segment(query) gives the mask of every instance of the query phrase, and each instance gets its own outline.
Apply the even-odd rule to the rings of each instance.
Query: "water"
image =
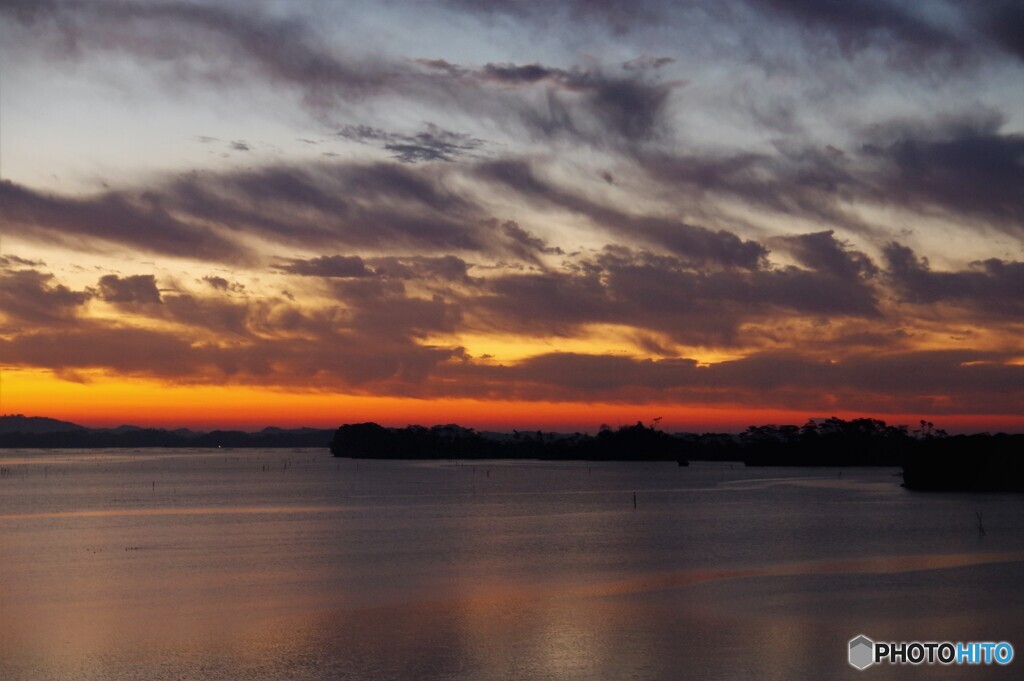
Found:
[[[1005,668],[879,667],[860,673],[846,664],[846,641],[861,632],[877,640],[1008,640],[1024,656],[1024,503],[1020,496],[911,493],[901,488],[895,469],[745,469],[741,464],[611,464],[528,462],[374,462],[331,459],[324,450],[21,451],[0,454],[0,680],[235,679],[726,679],[959,678],[1019,678],[1023,657]],[[976,511],[983,511],[984,537],[977,530]]]

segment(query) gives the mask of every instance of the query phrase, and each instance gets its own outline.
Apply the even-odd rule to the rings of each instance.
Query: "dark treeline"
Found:
[[[857,419],[850,421],[831,418],[821,421],[812,421],[800,428],[793,426],[770,426],[750,427],[740,435],[735,447],[747,465],[823,466],[902,466],[905,485],[908,489],[946,491],[1024,491],[1024,434],[996,434],[950,435],[926,421],[920,421],[920,428],[912,430],[905,426],[890,426],[876,419]]]
[[[909,452],[903,463],[904,484],[909,489],[948,491],[995,491],[1024,492],[1024,434],[975,434],[928,438],[920,441]]]
[[[864,418],[848,421],[832,418],[810,421],[803,426],[785,425],[752,426],[737,436],[719,433],[671,435],[640,423],[614,430],[604,426],[596,435],[531,432],[497,436],[454,425],[393,429],[370,423],[344,425],[336,431],[330,451],[337,457],[393,459],[452,459],[521,458],[557,460],[676,461],[685,466],[690,461],[741,461],[750,466],[887,466],[904,468],[905,486],[916,490],[1024,491],[1024,435],[988,434],[950,436],[924,420],[918,429],[887,425],[884,421]]]
[[[411,426],[400,429],[385,428],[375,423],[342,425],[335,433],[331,446],[333,456],[355,458],[409,459],[487,459],[492,458],[570,460],[590,460],[677,461],[686,466],[682,455],[684,443],[678,438],[640,423],[615,429],[604,427],[594,436],[579,433],[568,435],[551,433],[514,431],[509,435],[482,434],[474,430],[452,424],[429,427]]]
[[[810,421],[802,427],[786,425],[751,426],[738,436],[719,433],[671,435],[641,423],[614,429],[605,426],[595,435],[514,431],[510,436],[482,434],[474,430],[451,424],[431,427],[411,426],[402,429],[386,428],[374,423],[342,425],[336,432],[331,447],[333,455],[357,458],[512,458],[610,460],[719,460],[742,461],[749,465],[824,466],[900,466],[910,447],[926,437],[938,438],[946,435],[923,423],[925,430],[911,432],[905,427],[887,426],[884,422],[872,419],[844,420],[833,418],[819,421]]]
[[[215,448],[219,447],[242,448],[275,448],[324,447],[328,445],[333,431],[325,429],[280,430],[270,429],[258,432],[228,431],[217,430],[208,432],[176,431],[157,429],[136,428],[127,430],[86,429],[39,433],[9,432],[0,434],[0,448]]]
[[[514,431],[510,434],[482,433],[455,425],[386,428],[373,423],[343,425],[336,430],[267,428],[259,432],[223,431],[201,432],[142,428],[90,429],[68,423],[2,416],[7,432],[0,432],[0,448],[262,448],[329,447],[335,457],[393,459],[483,459],[487,458],[616,461],[677,461],[682,466],[691,461],[741,461],[750,466],[903,466],[905,486],[914,490],[1024,491],[1024,435],[984,434],[951,436],[923,420],[915,430],[874,419],[845,420],[834,418],[808,421],[804,426],[786,425],[751,426],[738,435],[722,433],[666,433],[651,425],[639,424],[612,429],[604,425],[596,435]],[[27,432],[41,427],[62,429],[45,432]]]

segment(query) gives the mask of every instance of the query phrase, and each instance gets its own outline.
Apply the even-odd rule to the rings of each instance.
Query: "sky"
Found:
[[[954,431],[1024,429],[1024,2],[780,0],[344,2],[173,0],[0,0],[0,411],[68,419],[88,425],[231,427],[455,422],[481,428],[585,429],[656,419],[668,430],[738,430],[756,423],[802,423],[808,418],[869,416],[912,425],[925,418]]]

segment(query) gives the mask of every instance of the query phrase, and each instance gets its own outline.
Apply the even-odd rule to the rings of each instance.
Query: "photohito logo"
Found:
[[[986,665],[991,664],[1005,665],[1010,663],[1014,656],[1013,646],[1007,642],[917,642],[876,642],[864,635],[859,635],[848,642],[848,659],[851,666],[863,670],[872,665],[884,662],[891,664],[941,664],[945,665],[958,664]]]

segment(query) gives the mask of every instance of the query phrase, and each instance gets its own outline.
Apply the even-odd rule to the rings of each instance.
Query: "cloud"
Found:
[[[283,272],[303,276],[311,276],[331,278],[354,278],[377,277],[399,280],[416,280],[428,283],[434,282],[449,283],[469,283],[468,263],[462,259],[452,255],[432,257],[426,256],[384,256],[365,258],[354,256],[332,255],[306,259],[293,259],[278,268]]]
[[[506,84],[532,84],[544,80],[562,80],[568,77],[567,73],[559,69],[552,69],[537,63],[521,65],[511,64],[496,64],[490,63],[485,65],[480,74],[485,78]]]
[[[23,321],[0,340],[0,351],[11,365],[43,366],[67,375],[93,368],[178,382],[227,382],[403,396],[721,404],[820,410],[823,393],[833,409],[935,413],[1007,413],[1024,405],[1023,370],[1008,352],[895,350],[908,336],[886,321],[874,295],[885,281],[916,292],[915,305],[945,300],[967,303],[985,298],[1012,300],[1021,275],[1019,263],[985,263],[963,273],[935,273],[903,247],[891,246],[885,271],[827,231],[787,237],[781,241],[800,266],[764,265],[757,269],[699,269],[686,259],[614,246],[593,257],[577,257],[566,269],[516,274],[501,272],[472,280],[464,261],[448,257],[294,260],[314,273],[361,266],[375,276],[326,277],[324,284],[335,302],[317,307],[261,296],[227,299],[217,285],[211,295],[188,291],[163,294],[163,305],[133,306],[116,322],[80,317],[89,292],[74,292],[43,273],[22,270],[4,281],[0,301],[6,314]],[[589,324],[613,324],[642,338],[637,347],[661,356],[661,360],[593,353],[552,352],[498,365],[493,358],[473,360],[457,345],[437,346],[430,339],[471,330],[497,329],[535,337],[566,336],[584,338]],[[675,343],[721,348],[756,342],[748,327],[780,319],[863,320],[865,325],[837,326],[833,342],[794,349],[791,336],[781,351],[749,349],[743,359],[706,364],[685,356],[672,356]],[[149,300],[157,292],[153,276],[106,276],[99,281],[98,295],[120,304]],[[862,289],[862,297],[843,292]],[[146,319],[164,323],[153,329]]]
[[[278,268],[285,272],[305,276],[345,278],[357,278],[373,276],[374,272],[367,268],[362,258],[358,256],[352,256],[332,255],[306,260],[296,259]]]
[[[866,206],[900,207],[921,214],[943,217],[956,223],[960,229],[997,229],[1020,238],[1024,202],[1018,189],[1024,182],[1024,135],[1003,131],[1004,118],[995,112],[976,112],[965,115],[943,114],[927,118],[883,119],[857,132],[856,146],[845,153],[831,146],[779,145],[774,153],[724,153],[716,151],[695,154],[648,151],[638,155],[639,167],[649,178],[665,188],[719,213],[724,201],[745,204],[763,211],[820,221],[826,225],[876,238],[892,226],[867,221],[856,208]]]
[[[221,169],[158,175],[129,168],[134,185],[72,194],[23,183],[0,182],[0,229],[28,254],[43,253],[54,274],[31,258],[0,256],[3,361],[74,375],[91,367],[166,380],[287,386],[366,394],[634,401],[913,410],[1020,409],[1021,264],[1024,141],[1011,104],[1022,57],[1019,3],[769,0],[765,2],[456,2],[414,11],[406,2],[374,9],[382,35],[357,35],[347,16],[315,4],[119,1],[26,3],[0,2],[4,51],[19,83],[72,66],[86,87],[116,83],[129,106],[140,96],[217,105],[216,114],[270,116],[289,131],[250,144],[245,130],[199,128],[219,137],[185,136],[208,145],[189,152]],[[112,258],[149,260],[171,288],[158,289],[155,275],[99,276],[68,255],[82,253],[105,272],[121,271]],[[591,353],[554,352],[526,358],[479,345],[499,337],[498,347],[595,348]],[[392,39],[406,31],[421,37],[442,23],[460,34],[459,45]],[[53,168],[53,187],[93,181],[69,168]],[[242,90],[274,111],[234,111]],[[611,336],[628,352],[613,356],[601,349]],[[76,167],[105,167],[100,153]],[[957,237],[943,243],[931,224]]]
[[[249,337],[253,331],[249,322],[250,306],[244,302],[239,302],[221,297],[213,298],[188,294],[166,295],[163,300],[166,316],[177,323],[214,333],[222,337],[228,338],[232,336]]]
[[[983,15],[982,22],[989,35],[999,46],[1019,59],[1024,60],[1024,4],[1018,2],[984,3],[980,5],[991,13]]]
[[[100,298],[108,302],[128,305],[133,304],[161,304],[161,298],[154,275],[137,275],[122,277],[112,274],[101,277],[98,283],[98,294]]]
[[[838,362],[808,358],[795,353],[765,353],[703,366],[692,359],[676,358],[657,360],[600,354],[552,353],[537,356],[509,365],[462,363],[444,365],[445,373],[461,380],[445,383],[470,394],[500,385],[504,395],[519,399],[606,400],[634,403],[659,402],[760,406],[769,403],[779,408],[822,410],[822,390],[833,397],[827,408],[885,413],[1016,413],[1024,403],[1024,367],[1008,363],[1008,356],[970,352],[917,352],[855,355]]]
[[[539,262],[539,255],[564,255],[564,251],[558,247],[549,246],[547,242],[524,229],[512,221],[506,221],[501,225],[501,229],[510,245],[509,249],[512,254],[527,262]]]
[[[874,179],[875,193],[889,202],[900,203],[919,210],[938,209],[991,224],[1018,236],[1023,236],[1021,218],[1024,214],[1024,194],[1019,190],[1024,184],[1024,135],[1000,132],[1003,122],[1000,115],[947,118],[930,123],[919,121],[896,122],[875,127],[875,139],[865,143],[864,153],[881,164]]]
[[[370,260],[373,269],[380,276],[402,279],[413,279],[432,280],[444,283],[469,283],[471,279],[468,272],[469,264],[464,260],[453,255],[445,255],[436,257],[414,256],[393,256],[377,257]]]
[[[623,70],[622,74],[609,75],[599,68],[579,68],[565,69],[550,67],[537,63],[518,65],[511,63],[490,63],[472,73],[477,79],[507,87],[531,87],[543,85],[548,88],[546,108],[524,108],[520,115],[532,131],[547,136],[569,135],[595,143],[607,142],[610,135],[631,145],[660,137],[664,132],[664,118],[671,91],[682,83],[675,81],[663,82],[647,75],[652,71],[639,62],[630,61],[631,68]],[[596,129],[587,130],[591,121],[598,124]]]
[[[304,249],[360,251],[364,254],[418,251],[433,255],[454,255],[471,252],[536,262],[537,255],[559,253],[560,245],[548,244],[517,223],[494,218],[489,206],[491,193],[511,189],[538,208],[566,210],[580,214],[617,240],[659,245],[696,262],[709,262],[753,268],[768,254],[764,246],[724,230],[713,230],[666,217],[630,214],[541,179],[526,161],[496,161],[458,168],[409,167],[394,163],[330,163],[265,166],[259,169],[216,173],[192,173],[158,181],[146,190],[109,191],[82,198],[47,196],[8,182],[0,185],[0,192],[11,206],[0,222],[28,239],[64,242],[84,250],[97,249],[96,238],[143,252],[229,263],[253,262],[257,256],[248,245],[255,236],[265,244]],[[486,181],[486,186],[456,181],[466,178]]]
[[[447,189],[440,174],[414,172],[394,163],[376,164],[327,164],[302,167],[282,166],[218,174],[191,174],[165,180],[143,191],[110,191],[83,198],[52,197],[5,181],[0,184],[0,198],[6,203],[0,225],[24,238],[63,244],[86,251],[101,249],[97,239],[143,252],[231,263],[251,261],[255,254],[241,242],[240,235],[256,236],[266,242],[308,248],[417,249],[423,251],[486,251],[501,245],[504,239],[490,233],[487,214],[473,199],[462,197]]]
[[[206,352],[195,348],[187,341],[166,332],[92,324],[84,324],[59,334],[36,331],[19,334],[13,338],[0,340],[0,346],[9,364],[47,367],[56,370],[70,370],[92,368],[104,368],[131,375],[155,375],[196,379],[206,367]]]
[[[536,0],[446,0],[446,4],[458,9],[484,16],[507,16],[546,26],[557,24],[577,25],[581,21],[604,27],[614,34],[624,34],[638,27],[652,24],[665,17],[665,11],[672,4],[649,0],[642,2],[634,0],[574,0],[556,5]]]
[[[78,59],[91,52],[115,52],[160,62],[175,61],[175,76],[207,79],[221,84],[235,81],[241,73],[299,87],[306,105],[315,109],[336,105],[340,98],[362,97],[386,88],[397,77],[387,66],[371,59],[357,60],[330,48],[310,25],[298,19],[272,17],[262,10],[240,12],[218,5],[177,2],[150,3],[102,0],[90,3],[48,3],[28,13],[18,4],[13,8],[18,18],[31,25],[39,43],[50,46],[58,57]]]
[[[91,296],[88,291],[76,291],[56,282],[52,274],[33,269],[19,269],[11,271],[0,271],[0,313],[5,318],[2,328],[4,332],[10,333],[26,327],[46,327],[71,324]]]
[[[846,250],[827,233],[803,239],[829,257],[808,258],[814,267],[764,267],[757,269],[701,269],[687,259],[620,247],[610,247],[596,258],[577,262],[572,270],[493,276],[482,282],[483,294],[464,301],[481,319],[499,329],[526,334],[570,336],[583,334],[587,324],[617,324],[664,335],[679,343],[715,346],[735,346],[745,342],[742,331],[744,325],[777,317],[780,313],[827,318],[876,318],[881,315],[871,278],[874,266],[850,264],[866,261],[866,256]]]
[[[888,274],[898,292],[910,303],[925,305],[943,302],[962,306],[1004,319],[1019,321],[1024,318],[1024,263],[991,258],[983,261],[971,263],[970,269],[950,272],[933,272],[926,259],[919,259],[912,250],[898,243],[891,243],[884,250],[888,265]]]
[[[87,4],[53,4],[36,12],[15,11],[22,24],[31,26],[31,31],[18,34],[28,51],[49,50],[51,57],[81,62],[94,55],[125,54],[160,66],[171,63],[175,85],[185,80],[209,83],[221,88],[237,85],[241,81],[260,81],[288,87],[298,94],[306,110],[324,123],[359,112],[356,104],[396,97],[446,110],[453,102],[477,118],[514,119],[537,135],[570,135],[582,141],[605,145],[612,138],[630,143],[659,136],[668,94],[678,83],[658,83],[646,61],[630,61],[635,68],[608,75],[598,68],[559,68],[530,65],[489,64],[478,70],[437,59],[402,60],[376,56],[355,56],[335,47],[308,18],[275,16],[260,8],[243,12],[219,5],[178,2],[150,3],[104,0]],[[429,124],[426,130],[412,135],[385,133],[385,147],[403,162],[449,160],[475,152],[484,142],[472,135],[452,132]],[[522,85],[530,82],[526,76],[532,68],[549,72],[547,101],[492,87],[511,84],[516,77]],[[229,145],[235,151],[250,151],[251,144],[236,140]]]
[[[906,45],[931,50],[950,50],[960,47],[957,38],[942,27],[913,12],[915,7],[882,0],[862,0],[852,3],[839,0],[770,0],[762,4],[751,3],[756,7],[766,7],[809,28],[828,30],[836,36],[845,49],[861,48],[880,42],[895,47]]]
[[[723,230],[715,231],[669,218],[630,215],[616,208],[594,202],[583,196],[557,187],[541,179],[528,162],[520,160],[507,160],[481,164],[476,171],[480,178],[516,191],[525,199],[542,205],[558,207],[585,216],[598,225],[629,241],[638,240],[661,245],[678,255],[699,262],[714,262],[748,268],[755,267],[768,253],[762,245],[752,241],[744,241],[732,233]]]
[[[227,235],[218,234],[211,227],[181,220],[169,213],[161,196],[155,193],[106,192],[87,198],[69,198],[49,195],[20,186],[8,181],[0,181],[0,197],[5,207],[0,223],[4,228],[25,237],[51,242],[63,242],[86,251],[97,250],[96,238],[108,243],[117,243],[146,252],[218,260],[235,260],[245,256],[245,249]]]
[[[802,264],[817,271],[829,273],[840,279],[855,280],[867,275],[874,275],[877,271],[876,266],[864,253],[852,250],[849,245],[836,239],[833,230],[783,237],[779,240],[798,260]]]
[[[822,148],[799,145],[795,147],[779,146],[774,153],[708,150],[702,153],[674,153],[663,151],[646,152],[638,157],[638,165],[648,178],[672,193],[684,196],[717,212],[723,201],[749,205],[761,211],[816,220],[827,225],[862,233],[872,233],[872,227],[847,206],[859,200],[876,198],[868,178],[862,177],[858,168],[828,147]]]
[[[424,131],[411,135],[395,133],[364,125],[346,125],[336,134],[341,137],[361,142],[375,143],[394,153],[394,158],[404,163],[414,163],[428,161],[442,161],[451,162],[461,157],[472,157],[475,151],[484,146],[485,142],[468,134],[454,132],[429,123]]]
[[[215,290],[226,292],[241,293],[245,293],[245,286],[237,282],[230,281],[223,277],[212,275],[202,276],[202,280]]]
[[[44,265],[42,261],[24,258],[13,254],[9,254],[0,256],[0,268],[6,269],[9,268],[24,267],[35,268]]]

